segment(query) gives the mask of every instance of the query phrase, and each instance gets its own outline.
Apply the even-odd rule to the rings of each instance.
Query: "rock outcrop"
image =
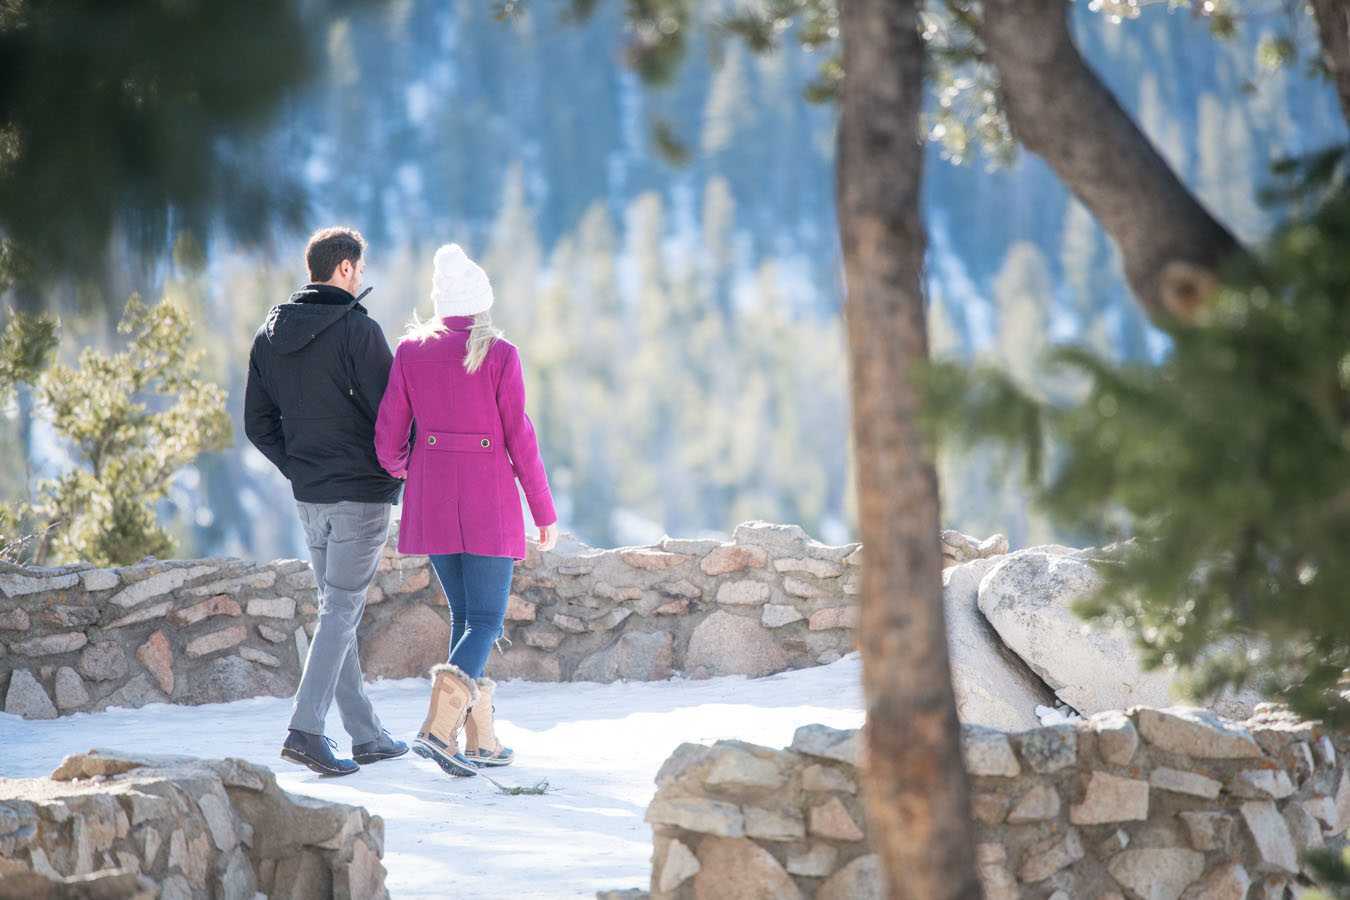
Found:
[[[982,579],[999,561],[995,558],[977,560],[946,568],[943,574],[947,636],[958,715],[962,721],[1007,730],[1020,730],[1040,725],[1036,713],[1037,706],[1054,706],[1055,695],[1026,663],[1007,648],[981,612],[978,603]]]
[[[986,574],[979,588],[978,607],[1005,645],[1032,668],[1065,704],[1084,714],[1139,705],[1168,706],[1177,701],[1171,694],[1172,679],[1164,672],[1144,672],[1130,635],[1121,627],[1113,628],[1087,624],[1071,610],[1071,603],[1098,588],[1101,578],[1083,554],[1035,548],[1002,557]]]
[[[1103,580],[1092,563],[1097,551],[1048,546],[1031,548],[974,564],[988,567],[978,587],[978,609],[997,634],[999,644],[1012,652],[1053,691],[1057,702],[1087,716],[1104,711],[1142,705],[1164,707],[1182,701],[1175,672],[1144,669],[1133,635],[1124,626],[1085,621],[1074,612],[1073,604],[1099,588]],[[1248,717],[1262,698],[1254,691],[1219,696],[1210,705],[1222,715],[1240,719]]]

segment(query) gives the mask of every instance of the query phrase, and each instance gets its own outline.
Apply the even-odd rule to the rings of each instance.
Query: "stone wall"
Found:
[[[732,542],[667,539],[654,546],[596,550],[567,538],[551,553],[532,552],[516,568],[504,631],[504,654],[492,654],[488,675],[543,680],[660,680],[678,671],[695,678],[724,674],[760,675],[833,661],[854,647],[859,545],[832,547],[810,540],[799,527],[750,523],[737,528]],[[31,718],[158,702],[197,704],[293,693],[317,616],[315,581],[307,561],[285,559],[261,564],[232,559],[150,561],[113,569],[81,567],[0,570],[0,685],[5,711]],[[394,528],[370,593],[359,637],[367,677],[417,677],[446,658],[450,632],[447,604],[425,556],[399,557]]]
[[[1344,847],[1350,818],[1350,779],[1345,762],[1350,743],[1267,704],[1243,724],[1224,720],[1209,710],[1141,708],[1100,714],[1090,720],[1010,734],[979,726],[963,726],[963,753],[972,782],[977,862],[987,900],[1283,900],[1309,881],[1300,856],[1311,847]],[[789,749],[777,750],[736,742],[680,746],[657,775],[658,790],[646,813],[654,833],[651,900],[710,900],[741,897],[865,900],[885,896],[859,793],[860,733],[815,725],[799,728]]]
[[[490,655],[486,674],[498,679],[614,681],[741,674],[753,677],[831,662],[854,648],[861,555],[860,545],[828,546],[812,540],[798,527],[749,522],[737,528],[731,541],[666,539],[651,546],[599,550],[566,537],[548,554],[535,550],[515,568],[500,653]],[[316,621],[316,586],[307,562],[291,559],[258,564],[227,558],[164,562],[152,560],[116,569],[0,570],[0,693],[5,711],[33,718],[159,701],[193,704],[293,693]],[[1131,636],[1120,626],[1083,625],[1071,608],[1101,582],[1089,551],[1049,545],[1010,552],[1001,535],[982,542],[944,531],[946,626],[960,720],[1013,731],[1036,726],[1040,706],[1062,706],[1086,715],[1135,705],[1164,706],[1177,702],[1173,672],[1145,672]],[[418,677],[448,656],[450,610],[425,556],[398,556],[392,533],[372,585],[359,635],[363,667],[369,677]],[[1245,719],[1259,697],[1220,697],[1215,707],[1226,715]]]
[[[67,757],[49,779],[0,780],[0,898],[157,896],[164,900],[253,900],[257,894],[294,900],[380,900],[387,897],[383,864],[383,820],[362,808],[291,795],[281,790],[270,770],[237,759],[215,760],[127,755],[106,750]]]
[[[854,648],[861,555],[858,544],[836,547],[813,541],[798,527],[749,522],[736,528],[732,541],[667,539],[648,547],[597,550],[569,541],[548,554],[532,553],[517,566],[505,631],[511,647],[491,660],[486,673],[495,678],[519,677],[535,680],[661,680],[678,671],[695,678],[732,674],[755,676],[832,662]]]
[[[102,710],[110,706],[138,707],[157,700],[196,705],[262,695],[292,695],[317,610],[313,575],[306,562],[285,559],[262,565],[227,558],[165,562],[153,560],[115,569],[74,566],[50,569],[11,569],[0,574],[0,684],[5,690],[5,711],[31,718],[52,718],[61,713]]]

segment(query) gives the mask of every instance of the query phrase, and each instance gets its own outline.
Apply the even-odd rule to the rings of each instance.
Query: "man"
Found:
[[[310,644],[281,756],[327,776],[351,774],[364,764],[404,755],[408,747],[385,732],[364,691],[356,638],[366,596],[386,540],[392,502],[396,502],[402,482],[383,471],[374,453],[374,427],[393,357],[381,329],[355,296],[363,281],[365,241],[357,231],[333,227],[314,233],[305,252],[311,283],[274,308],[256,334],[251,351],[245,398],[245,430],[249,439],[290,481],[312,561],[320,598],[319,622]],[[353,760],[335,758],[336,743],[323,735],[325,718],[334,699],[352,741]]]

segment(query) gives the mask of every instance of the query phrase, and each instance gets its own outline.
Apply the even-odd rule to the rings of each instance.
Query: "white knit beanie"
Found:
[[[452,243],[441,246],[435,254],[431,294],[436,316],[442,318],[453,316],[471,316],[488,310],[493,305],[494,297],[490,282],[483,269],[467,257],[463,249],[457,244]]]

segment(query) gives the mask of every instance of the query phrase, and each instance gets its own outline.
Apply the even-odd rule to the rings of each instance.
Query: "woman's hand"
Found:
[[[542,552],[551,550],[556,545],[559,533],[557,523],[539,527],[539,550]]]

